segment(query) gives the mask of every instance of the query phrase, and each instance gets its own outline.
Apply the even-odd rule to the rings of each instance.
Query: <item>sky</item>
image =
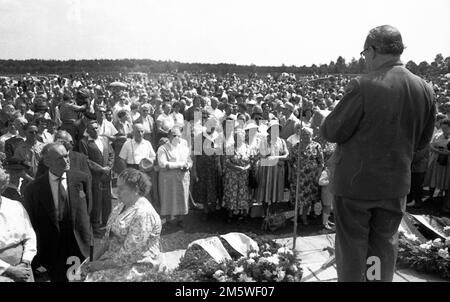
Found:
[[[432,62],[437,54],[441,53],[446,57],[450,55],[450,0],[444,0],[296,0],[95,0],[0,0],[0,59],[120,59],[124,58],[166,60],[185,62],[251,64],[268,66],[325,64],[335,60],[341,55],[349,62],[353,56],[358,60],[367,34],[372,27],[387,24],[397,27],[402,34],[404,43],[407,47],[402,57],[403,61],[413,60],[418,64],[422,61]]]

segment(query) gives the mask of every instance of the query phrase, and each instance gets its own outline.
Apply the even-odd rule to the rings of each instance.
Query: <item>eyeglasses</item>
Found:
[[[368,46],[370,47],[365,48],[360,54],[361,57],[365,57],[365,53],[371,48],[375,49],[373,50],[377,49],[373,46]]]

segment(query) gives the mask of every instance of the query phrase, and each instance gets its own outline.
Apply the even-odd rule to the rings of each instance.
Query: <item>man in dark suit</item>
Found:
[[[392,281],[398,249],[398,228],[405,211],[406,197],[410,189],[411,169],[412,158],[415,151],[421,150],[429,144],[434,129],[435,110],[433,90],[427,83],[407,70],[399,60],[404,48],[401,36],[397,29],[387,25],[375,28],[370,31],[361,54],[365,59],[369,73],[352,80],[349,84],[345,95],[335,108],[325,119],[320,128],[321,135],[330,142],[337,143],[337,148],[329,162],[336,168],[330,183],[331,192],[335,195],[336,249],[337,272],[339,281],[359,281],[372,280],[368,273],[379,272],[381,281]],[[373,270],[367,270],[367,262]],[[380,264],[378,268],[371,266]]]
[[[89,217],[91,204],[91,189],[89,180],[87,175],[81,172],[70,170],[70,163],[67,151],[63,145],[56,143],[52,143],[45,146],[44,161],[49,168],[49,172],[37,178],[25,188],[24,205],[30,217],[31,222],[37,236],[38,253],[33,262],[33,267],[40,265],[46,268],[49,273],[52,282],[67,282],[67,271],[70,267],[67,263],[68,258],[74,256],[83,261],[89,254],[92,236],[90,229]]]
[[[55,142],[58,142],[64,145],[69,154],[70,165],[72,170],[80,171],[84,173],[88,174],[89,178],[91,178],[91,173],[88,165],[88,161],[87,156],[81,153],[72,150],[73,148],[73,140],[71,136],[67,131],[63,130],[58,130],[55,136]],[[42,159],[39,163],[37,172],[35,177],[38,177],[47,173],[48,168]]]
[[[92,179],[92,186],[93,206],[91,216],[91,220],[94,230],[94,235],[101,235],[101,229],[105,227],[111,211],[111,172],[114,162],[115,154],[111,146],[104,137],[99,136],[99,126],[97,121],[93,120],[88,123],[86,131],[88,136],[83,138],[80,142],[79,146],[80,152],[86,155],[89,160],[88,164],[91,171]]]

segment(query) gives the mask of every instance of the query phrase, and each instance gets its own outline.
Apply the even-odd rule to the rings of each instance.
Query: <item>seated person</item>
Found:
[[[156,266],[159,264],[160,248],[161,221],[159,216],[151,204],[144,196],[148,194],[151,186],[150,180],[144,173],[137,170],[128,168],[121,173],[118,178],[118,191],[119,203],[113,210],[108,221],[104,238],[100,248],[94,252],[93,261],[85,265],[83,271],[88,274],[87,281],[123,281],[133,268],[142,265]]]
[[[18,282],[34,282],[31,266],[31,262],[37,253],[36,235],[33,229],[27,213],[25,209],[19,201],[12,200],[2,196],[0,199],[0,282],[9,282],[13,281]],[[9,182],[9,175],[2,169],[0,169],[0,193],[3,193]]]

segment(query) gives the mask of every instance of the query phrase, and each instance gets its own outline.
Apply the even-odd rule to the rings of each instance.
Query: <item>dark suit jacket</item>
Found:
[[[5,154],[7,159],[12,158],[14,155],[15,150],[21,143],[25,141],[25,140],[16,136],[17,137],[13,137],[5,141]]]
[[[330,163],[335,165],[335,173],[330,187],[333,194],[344,197],[357,199],[374,200],[404,197],[408,194],[410,187],[411,164],[414,152],[422,149],[428,145],[431,139],[434,127],[435,116],[434,93],[430,85],[420,78],[407,70],[400,61],[391,61],[372,72],[351,81],[343,98],[323,122],[320,129],[322,136],[330,142],[338,143],[337,149],[331,158]]]
[[[104,167],[108,167],[113,168],[115,154],[111,146],[106,139],[102,139],[103,145],[103,154],[98,148],[94,141],[88,140],[88,137],[84,137],[80,142],[79,146],[80,152],[84,154],[88,157],[89,161],[88,163],[92,173],[93,178],[103,177],[104,173],[101,168]]]
[[[91,173],[88,164],[88,160],[86,156],[86,155],[74,151],[70,151],[69,153],[69,157],[71,170],[79,171],[85,173],[91,178]],[[48,171],[48,167],[44,164],[43,160],[41,160],[38,165],[38,169],[36,174],[36,178],[47,173]]]
[[[55,207],[49,180],[49,174],[47,173],[37,178],[26,187],[24,197],[24,206],[29,214],[30,220],[37,236],[37,255],[34,259],[48,269],[54,267],[54,260],[58,258],[56,254],[58,250],[59,236],[59,224],[57,220]],[[91,185],[87,175],[81,172],[71,170],[67,173],[67,182],[70,208],[74,235],[78,244],[80,251],[85,257],[89,257],[89,250],[91,241],[90,222],[89,218],[92,204]]]

